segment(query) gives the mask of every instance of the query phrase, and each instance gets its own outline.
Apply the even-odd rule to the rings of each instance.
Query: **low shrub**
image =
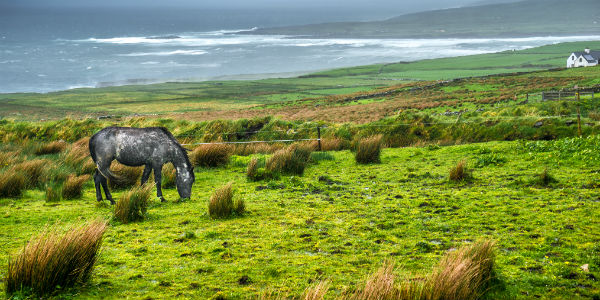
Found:
[[[191,161],[194,166],[207,167],[215,167],[227,164],[232,153],[231,147],[225,144],[204,144],[206,145],[201,145],[192,151],[191,155]]]
[[[51,161],[44,159],[36,159],[32,160],[26,161],[20,163],[15,166],[15,170],[23,174],[26,180],[26,185],[28,188],[43,187],[43,185],[46,181],[45,174],[46,176],[47,172],[51,167]]]
[[[26,186],[26,180],[24,176],[18,171],[14,168],[10,168],[0,172],[0,198],[9,197],[16,198],[21,196]]]
[[[133,187],[137,185],[141,180],[142,173],[144,167],[132,167],[126,166],[115,161],[114,160],[110,168],[111,172],[117,177],[113,178],[109,178],[109,187],[116,189],[125,189]]]
[[[82,197],[82,189],[85,182],[89,180],[90,176],[88,175],[74,176],[76,175],[69,175],[65,181],[62,188],[62,195],[63,199],[74,199]]]
[[[114,218],[125,224],[132,222],[141,221],[145,219],[149,200],[152,189],[155,185],[148,183],[143,186],[135,187],[124,193],[116,204],[114,211]]]
[[[380,163],[381,161],[380,156],[382,145],[382,135],[377,135],[358,141],[356,145],[355,159],[357,163],[361,164]]]
[[[449,179],[452,181],[463,181],[471,179],[472,177],[471,171],[467,168],[465,160],[461,160],[455,165],[457,166],[452,167],[449,172]]]
[[[266,161],[266,171],[277,174],[291,174],[302,175],[306,166],[308,165],[312,150],[308,147],[294,144],[277,151]]]
[[[222,218],[226,218],[231,216],[235,213],[241,215],[245,210],[245,204],[243,200],[239,199],[234,202],[233,199],[233,191],[232,187],[233,183],[231,182],[226,185],[216,190],[215,191],[209,200],[208,209],[210,217],[214,219]]]
[[[57,140],[59,141],[54,141],[46,143],[40,144],[36,147],[34,151],[35,155],[57,154],[65,150],[67,146],[66,142],[62,140]]]
[[[45,199],[48,202],[57,202],[61,200],[62,198],[62,194],[63,188],[61,184],[59,183],[51,183],[46,186]]]
[[[17,292],[29,291],[39,296],[51,294],[57,289],[71,287],[89,280],[101,245],[102,237],[107,227],[107,223],[103,221],[95,221],[77,228],[73,228],[62,236],[55,231],[47,231],[32,239],[24,247],[15,257],[9,260],[7,273],[4,282],[7,295],[11,295]]]

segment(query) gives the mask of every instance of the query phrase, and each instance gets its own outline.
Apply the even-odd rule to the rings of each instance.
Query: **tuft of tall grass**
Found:
[[[22,173],[18,171],[13,167],[0,172],[0,198],[9,197],[16,198],[21,196],[26,186],[26,180]]]
[[[86,158],[90,157],[89,148],[89,137],[86,137],[79,140],[70,145],[62,155],[61,160],[62,158],[63,162],[74,167],[78,166],[82,164]]]
[[[472,177],[471,171],[467,168],[466,161],[463,159],[456,164],[456,166],[452,167],[449,172],[449,179],[452,181],[463,181],[471,179]]]
[[[494,252],[494,241],[480,241],[470,246],[462,247],[445,255],[431,273],[423,278],[418,278],[411,280],[397,280],[394,271],[394,264],[386,261],[383,266],[369,277],[362,288],[357,289],[354,293],[342,295],[341,299],[364,300],[469,300],[481,298],[488,289],[494,274],[495,257]]]
[[[266,170],[273,173],[292,174],[302,175],[310,159],[310,155],[312,151],[310,147],[294,144],[277,151],[266,161]]]
[[[533,185],[544,187],[547,187],[552,185],[558,182],[558,181],[554,176],[550,174],[547,168],[545,168],[543,172],[537,175],[536,176],[532,181]]]
[[[62,199],[62,195],[63,187],[60,183],[51,183],[46,186],[45,199],[48,202],[57,202],[61,200]]]
[[[241,156],[246,156],[254,154],[270,154],[275,152],[285,147],[283,144],[279,143],[270,144],[264,143],[254,143],[250,144],[238,144],[233,147],[233,154]]]
[[[69,175],[65,181],[62,188],[62,195],[63,199],[74,199],[82,197],[82,189],[85,182],[89,180],[90,175],[80,175],[82,176]]]
[[[22,173],[26,180],[26,186],[29,188],[42,187],[46,180],[45,176],[51,165],[51,161],[44,159],[36,159],[32,160],[25,161],[15,165],[15,171]]]
[[[368,137],[357,142],[356,146],[355,159],[357,163],[361,164],[380,163],[381,161],[380,156],[382,145],[382,137],[383,136],[379,135]]]
[[[135,187],[124,193],[116,204],[114,211],[114,218],[125,224],[132,222],[141,221],[145,218],[151,192],[154,184],[148,183],[143,186]]]
[[[484,294],[494,275],[495,258],[494,251],[495,242],[484,239],[470,246],[462,247],[446,255],[434,270],[425,284],[424,290],[427,299],[464,300],[479,299]]]
[[[246,175],[249,180],[252,181],[258,181],[264,179],[267,175],[264,168],[264,160],[259,160],[258,158],[254,157],[253,157],[248,164],[246,171]]]
[[[233,199],[233,187],[232,189],[233,182],[229,182],[228,184],[220,188],[216,189],[210,198],[208,205],[208,209],[210,217],[214,219],[222,218],[226,218],[231,216],[235,213],[239,215],[243,214],[245,210],[245,204],[243,200],[239,199],[234,202]]]
[[[132,167],[126,166],[115,161],[114,160],[110,167],[111,173],[115,174],[116,178],[109,178],[109,187],[116,189],[125,189],[133,187],[140,182],[143,170],[143,167]]]
[[[61,235],[55,231],[46,231],[31,239],[15,257],[9,260],[7,273],[4,281],[6,293],[10,295],[22,291],[30,291],[39,296],[43,296],[53,293],[56,289],[70,287],[87,281],[91,276],[94,265],[97,259],[97,255],[101,246],[102,237],[107,227],[107,222],[98,220],[82,226],[70,229],[66,234]]]
[[[319,300],[324,299],[324,297],[327,293],[329,289],[330,285],[328,281],[322,280],[324,281],[320,281],[316,284],[307,288],[304,292],[302,298],[304,300]]]
[[[232,153],[231,147],[225,144],[204,144],[206,145],[201,145],[192,151],[191,155],[191,161],[194,166],[209,167],[215,167],[227,164]]]
[[[0,152],[0,169],[11,166],[17,162],[17,158],[19,154],[18,152],[14,151],[10,152]]]
[[[176,171],[173,165],[169,163],[164,165],[162,170],[161,183],[162,187],[167,188],[172,188],[176,186]]]
[[[59,153],[65,150],[67,146],[66,142],[62,140],[58,140],[37,145],[37,146],[34,150],[34,154],[37,155],[55,154]]]

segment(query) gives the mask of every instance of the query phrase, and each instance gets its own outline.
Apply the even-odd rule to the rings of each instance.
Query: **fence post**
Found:
[[[581,123],[580,112],[580,96],[579,92],[576,92],[577,102],[577,113],[578,127],[578,131],[579,137],[582,137]]]
[[[526,96],[526,101],[529,101],[529,93],[527,93]]]
[[[321,144],[321,135],[320,126],[317,127],[318,139],[318,151],[322,151]]]

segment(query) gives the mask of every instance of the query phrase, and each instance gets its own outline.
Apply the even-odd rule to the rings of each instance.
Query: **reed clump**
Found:
[[[206,145],[201,145],[192,151],[191,156],[191,161],[194,166],[207,167],[216,167],[226,165],[229,161],[232,152],[232,148],[225,144],[204,144]]]
[[[28,291],[42,297],[53,293],[59,288],[68,288],[88,281],[90,277],[100,249],[103,235],[107,228],[107,222],[98,220],[82,226],[73,228],[63,235],[59,234],[56,230],[48,230],[31,239],[17,255],[9,260],[7,273],[4,282],[7,295],[11,295],[17,292]]]
[[[0,172],[0,198],[8,197],[13,198],[17,198],[21,196],[26,186],[26,181],[25,176],[13,167],[13,168],[6,169]]]
[[[59,153],[65,150],[68,144],[65,141],[61,140],[57,140],[59,141],[55,141],[39,144],[34,150],[34,154],[37,155],[55,154]]]
[[[294,144],[277,151],[266,161],[266,171],[276,174],[285,174],[302,175],[310,160],[310,155],[312,151],[311,147]]]
[[[22,173],[26,180],[26,187],[31,188],[39,187],[43,187],[43,185],[46,181],[45,175],[46,175],[48,170],[51,168],[52,162],[46,159],[33,159],[35,160],[30,160],[19,163],[15,167],[16,172]]]
[[[116,204],[114,211],[114,218],[125,224],[144,220],[147,212],[147,209],[151,192],[154,185],[149,183],[142,186],[135,187],[124,193]]]
[[[209,216],[214,219],[225,218],[232,216],[234,213],[241,216],[245,211],[245,202],[241,199],[236,199],[236,201],[233,200],[233,182],[231,182],[226,185],[220,188],[216,189],[210,198],[208,206]]]
[[[141,181],[142,171],[143,173],[143,167],[132,167],[126,166],[115,161],[114,160],[110,168],[111,172],[116,176],[113,178],[109,178],[109,187],[116,189],[125,189],[133,187],[139,182]]]
[[[88,179],[89,181],[90,175],[85,175],[77,176],[72,174],[67,177],[64,183],[62,189],[62,195],[63,199],[72,199],[81,198],[82,194],[83,186]]]
[[[383,136],[379,135],[368,137],[357,142],[355,150],[355,159],[357,163],[361,164],[380,163],[381,161],[380,157],[382,146],[382,137]]]
[[[46,186],[45,196],[45,200],[48,202],[57,202],[61,200],[62,199],[62,195],[63,187],[60,183],[56,182],[57,183],[51,183]]]
[[[470,168],[469,170],[466,164],[466,162],[463,158],[463,160],[459,161],[455,166],[450,169],[449,174],[449,179],[456,182],[469,180],[472,179],[472,174]]]

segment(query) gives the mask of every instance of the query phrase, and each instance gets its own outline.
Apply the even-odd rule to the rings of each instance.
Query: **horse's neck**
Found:
[[[182,150],[178,149],[177,148],[171,156],[171,162],[175,168],[179,170],[179,169],[186,170],[188,169],[187,160],[185,159],[185,155],[186,155]]]

